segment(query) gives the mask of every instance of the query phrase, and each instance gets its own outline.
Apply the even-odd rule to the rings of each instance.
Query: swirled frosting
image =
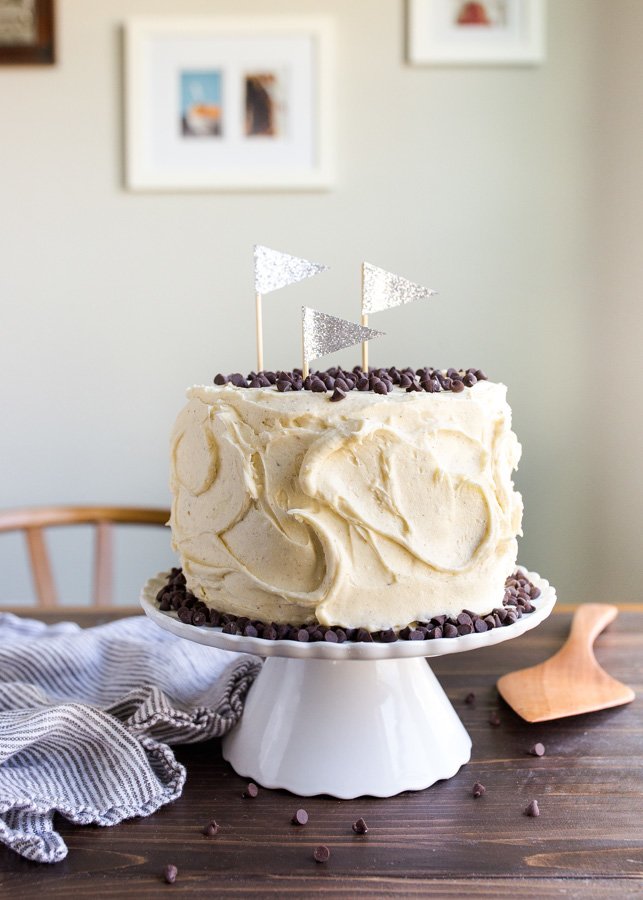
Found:
[[[502,603],[505,578],[515,567],[523,504],[511,481],[522,450],[513,431],[505,385],[484,381],[461,393],[408,393],[395,387],[389,395],[351,391],[341,403],[330,403],[326,395],[307,391],[280,393],[274,388],[192,387],[174,428],[171,445],[172,537],[191,591],[210,606],[221,611],[277,623],[319,623],[376,630],[399,627],[440,614],[456,614],[465,609],[484,614]]]

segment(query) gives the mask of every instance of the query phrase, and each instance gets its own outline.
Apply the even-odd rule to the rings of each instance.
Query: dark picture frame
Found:
[[[35,40],[31,43],[14,44],[2,43],[0,34],[0,65],[50,65],[55,63],[54,0],[35,0],[34,6],[36,29]]]

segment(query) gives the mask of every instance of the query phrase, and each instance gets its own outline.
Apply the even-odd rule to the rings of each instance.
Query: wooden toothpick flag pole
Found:
[[[366,264],[362,263],[362,270],[361,282],[362,294],[362,304],[361,323],[364,327],[368,326],[368,315],[364,310],[364,298],[365,294],[364,281],[364,269]],[[369,363],[368,358],[368,341],[362,341],[362,367],[363,371],[367,372]]]
[[[435,295],[437,292],[410,281],[402,277],[386,271],[371,264],[364,262],[362,266],[362,305],[361,322],[362,326],[368,326],[368,315]],[[367,343],[365,340],[362,347],[362,366],[363,370],[368,370],[368,350]]]
[[[261,245],[254,245],[255,296],[256,326],[257,361],[257,371],[261,371],[264,367],[262,309],[262,296],[267,293],[316,275],[328,269],[325,265],[313,263],[307,260],[277,251]]]
[[[256,338],[257,360],[257,371],[260,372],[264,369],[263,352],[263,340],[262,307],[262,296],[259,292],[255,294],[256,310]]]
[[[383,333],[363,326],[359,324],[306,307],[302,307],[302,370],[304,379],[309,373],[309,363],[313,360],[347,347],[353,346],[361,342],[381,336]]]

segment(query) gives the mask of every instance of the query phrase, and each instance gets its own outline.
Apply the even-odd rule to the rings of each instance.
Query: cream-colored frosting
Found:
[[[522,450],[512,430],[505,385],[483,381],[460,393],[406,392],[396,387],[389,395],[352,391],[339,403],[330,402],[329,395],[306,391],[280,393],[274,388],[192,387],[174,428],[171,447],[172,535],[190,589],[214,609],[265,621],[297,623],[319,620],[322,624],[378,630],[467,609],[483,614],[502,603],[505,578],[515,567],[523,504],[511,480]]]

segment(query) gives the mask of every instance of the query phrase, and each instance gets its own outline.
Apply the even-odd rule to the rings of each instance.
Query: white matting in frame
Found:
[[[325,189],[331,186],[332,107],[331,86],[332,21],[323,17],[248,17],[244,18],[210,17],[176,18],[133,18],[126,23],[126,185],[132,190],[198,190]]]
[[[408,61],[414,65],[534,65],[545,59],[545,0],[408,0],[407,33]]]

